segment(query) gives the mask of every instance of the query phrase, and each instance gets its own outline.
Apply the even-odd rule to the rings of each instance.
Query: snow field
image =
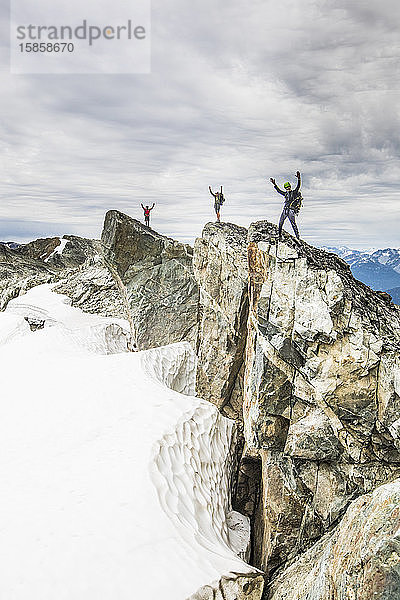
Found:
[[[86,314],[69,306],[66,297],[53,293],[50,285],[41,285],[10,302],[5,313],[0,313],[1,414],[0,425],[0,563],[2,567],[0,597],[9,600],[78,600],[82,599],[111,600],[184,600],[201,587],[232,573],[255,572],[234,553],[243,552],[247,544],[247,520],[231,512],[228,499],[233,423],[220,415],[214,406],[194,396],[195,359],[189,344],[177,344],[140,353],[126,353],[129,330],[127,322]],[[45,327],[32,333],[24,317],[40,315]]]

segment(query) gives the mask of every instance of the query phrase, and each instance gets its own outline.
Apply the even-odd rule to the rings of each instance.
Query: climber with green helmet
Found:
[[[279,235],[279,239],[281,239],[283,225],[286,218],[289,218],[296,237],[298,239],[300,239],[299,232],[296,223],[296,216],[300,210],[301,202],[301,195],[299,194],[301,183],[300,171],[297,171],[296,176],[298,180],[297,187],[293,190],[291,189],[291,185],[288,181],[284,185],[285,191],[281,190],[276,184],[275,179],[270,178],[271,183],[273,184],[277,192],[285,197],[284,206],[280,217],[278,229]]]

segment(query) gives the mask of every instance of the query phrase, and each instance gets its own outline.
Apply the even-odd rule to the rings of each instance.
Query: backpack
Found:
[[[302,206],[303,198],[300,191],[298,191],[296,196],[292,201],[290,205],[290,209],[292,209],[295,213],[296,215],[299,214],[300,210]]]

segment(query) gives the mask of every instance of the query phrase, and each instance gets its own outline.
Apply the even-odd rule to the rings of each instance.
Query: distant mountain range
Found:
[[[14,242],[6,242],[0,241],[0,245],[6,246],[11,249],[15,249],[21,246],[22,244]]]
[[[343,246],[341,247],[322,247],[327,251],[335,253],[349,264],[352,272],[355,277],[375,290],[387,291],[392,296],[394,303],[400,303],[400,248],[390,248],[367,251],[354,250]]]

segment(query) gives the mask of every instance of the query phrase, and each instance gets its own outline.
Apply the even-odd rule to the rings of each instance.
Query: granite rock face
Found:
[[[119,289],[109,269],[105,266],[100,249],[99,254],[88,259],[77,269],[67,269],[63,274],[65,275],[55,287],[54,291],[68,296],[71,300],[71,305],[80,309],[86,312],[99,314],[108,317],[127,318],[127,312]]]
[[[266,222],[251,225],[248,237],[249,267],[249,312],[243,409],[245,438],[248,446],[261,455],[263,467],[263,533],[258,541],[260,566],[270,571],[304,551],[340,519],[353,499],[399,476],[400,340],[400,312],[392,303],[353,278],[348,266],[337,256],[312,247],[286,234],[282,242],[278,241],[276,227]]]
[[[272,581],[265,592],[265,598],[269,600],[356,600],[398,600],[400,593],[400,480],[396,478],[394,482],[378,487],[375,491],[352,502],[345,515],[333,532],[326,535]]]
[[[197,384],[199,393],[218,406],[226,414],[241,422],[244,431],[245,443],[235,491],[235,508],[250,516],[253,532],[252,563],[271,576],[326,536],[344,517],[349,506],[355,499],[400,476],[399,430],[400,374],[400,311],[387,298],[355,280],[347,264],[335,255],[314,248],[285,234],[279,242],[276,227],[266,221],[251,225],[249,232],[232,224],[207,224],[194,249],[194,270],[200,289],[200,305]]]
[[[227,577],[220,580],[214,585],[206,585],[186,600],[261,600],[264,586],[264,579],[262,575],[255,575],[247,574]]]
[[[63,237],[64,245],[62,252],[55,252],[47,259],[47,263],[59,270],[59,282],[54,291],[67,295],[71,300],[71,305],[86,312],[99,314],[108,317],[127,318],[127,312],[121,293],[115,280],[104,260],[102,246],[99,240],[91,240],[68,235]]]
[[[48,265],[42,260],[28,254],[24,255],[19,252],[4,245],[0,245],[0,310],[5,310],[9,301],[19,295],[24,293],[34,286],[57,281],[57,270]]]
[[[82,238],[70,235],[37,240],[13,250],[0,245],[0,309],[4,309],[10,299],[27,291],[31,287],[44,283],[56,283],[54,290],[70,297],[72,305],[85,311],[107,316],[128,319],[139,348],[144,349],[186,340],[195,345],[197,333],[199,290],[194,277],[192,260],[193,252],[191,247],[156,233],[139,222],[117,211],[109,211],[106,215],[101,241]]]
[[[107,265],[117,272],[123,283],[132,318],[137,332],[138,348],[144,349],[182,341],[188,341],[195,345],[197,334],[199,291],[193,272],[193,251],[191,247],[161,235],[133,219],[117,211],[109,211],[106,215],[101,239],[104,255]]]
[[[243,432],[243,388],[245,364],[245,349],[247,336],[248,302],[247,229],[230,223],[208,223],[203,230],[202,237],[195,241],[193,262],[195,276],[200,289],[199,329],[197,347],[198,360],[196,386],[197,394],[215,404],[225,416],[236,419],[239,432]],[[253,532],[258,528],[256,514],[260,510],[261,464],[259,455],[247,457],[243,451],[243,436],[239,436],[237,448],[238,471],[233,496],[234,508],[249,517]],[[257,541],[260,536],[253,534],[250,561],[252,565],[257,552]]]
[[[75,236],[64,236],[64,239],[60,237],[39,239],[15,248],[10,248],[5,245],[0,245],[0,310],[4,310],[10,299],[26,292],[32,287],[45,283],[54,283],[78,269],[89,259],[98,254],[99,250],[99,243],[93,240],[89,240]]]
[[[244,354],[247,331],[248,301],[247,230],[234,224],[226,223],[215,224],[209,223],[205,227],[201,238],[196,240],[194,250],[194,272],[200,288],[200,301],[198,351],[197,391],[200,396],[217,405],[225,415],[241,420],[244,364]]]

